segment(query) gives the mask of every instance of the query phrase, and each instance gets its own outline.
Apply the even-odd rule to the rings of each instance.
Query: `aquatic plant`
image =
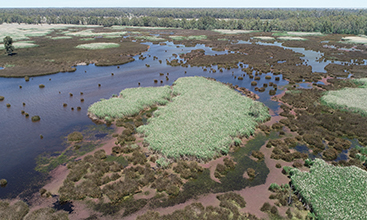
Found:
[[[39,88],[44,88],[46,86],[42,84],[41,85],[40,83]]]
[[[0,101],[2,101],[6,98],[4,96],[0,96]]]
[[[192,156],[202,159],[208,159],[220,154],[227,154],[229,150],[229,146],[232,142],[232,137],[239,136],[247,136],[251,135],[258,123],[267,120],[269,116],[268,110],[263,104],[243,96],[231,89],[227,86],[219,82],[211,81],[201,77],[187,77],[178,79],[174,84],[173,90],[174,99],[164,107],[158,109],[154,114],[155,117],[148,119],[148,124],[137,128],[137,131],[146,134],[145,142],[149,143],[149,147],[154,150],[159,152],[168,157],[178,158],[182,156]]]
[[[307,204],[311,205],[313,211],[319,219],[356,219],[367,215],[367,211],[365,208],[367,205],[366,194],[367,196],[367,172],[354,166],[346,167],[338,167],[331,165],[320,159],[315,159],[313,164],[310,169],[310,172],[303,172],[297,169],[291,169],[291,182]]]
[[[171,90],[169,86],[162,87],[143,87],[121,90],[120,97],[116,97],[106,100],[102,100],[93,104],[88,108],[88,112],[92,113],[99,118],[104,118],[107,116],[113,118],[121,118],[125,116],[130,116],[138,113],[145,108],[158,104],[163,105],[168,103],[171,96]]]

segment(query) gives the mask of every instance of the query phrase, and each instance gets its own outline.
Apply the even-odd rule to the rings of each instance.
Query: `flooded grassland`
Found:
[[[363,82],[352,79],[366,77],[365,62],[367,58],[366,45],[345,43],[341,40],[346,35],[286,34],[247,32],[237,34],[177,29],[153,29],[85,27],[77,27],[50,30],[41,36],[24,36],[39,46],[15,50],[16,55],[0,58],[0,75],[8,77],[30,77],[28,81],[22,78],[0,78],[0,110],[5,118],[2,124],[0,178],[8,181],[0,190],[1,197],[9,202],[0,214],[6,218],[16,209],[19,217],[52,214],[61,219],[84,219],[89,217],[93,219],[179,219],[184,217],[200,219],[215,216],[220,219],[257,218],[302,218],[314,214],[311,203],[303,204],[291,191],[289,173],[291,166],[307,172],[310,159],[320,158],[337,166],[356,166],[365,170],[366,119],[363,113],[325,104],[322,100],[324,92],[364,86]],[[124,103],[117,103],[135,92],[126,88],[145,87],[156,87],[167,86],[162,100],[155,99],[163,93],[149,92]],[[215,96],[215,87],[210,90],[212,84],[180,84],[192,76],[202,76],[204,80],[227,88]],[[241,103],[237,96],[242,98],[261,105],[253,106]],[[99,101],[102,105],[92,113],[89,107]],[[114,103],[119,106],[118,113],[114,110],[104,113]],[[262,102],[267,108],[266,117],[262,118]],[[61,71],[73,71],[38,77],[32,77]],[[40,116],[40,121],[32,122],[31,116]],[[15,197],[28,203],[14,203]],[[246,117],[260,118],[248,123]],[[137,109],[130,110],[138,102]],[[46,58],[54,61],[47,64]]]

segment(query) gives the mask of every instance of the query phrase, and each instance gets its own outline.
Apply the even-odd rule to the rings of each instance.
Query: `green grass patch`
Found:
[[[306,202],[312,206],[314,212],[319,219],[359,219],[363,216],[367,216],[367,202],[366,198],[367,192],[367,172],[354,166],[348,167],[337,167],[328,164],[324,161],[320,159],[316,159],[309,172],[302,172],[296,169],[292,171],[291,181],[295,188],[300,194]]]
[[[163,38],[158,37],[154,36],[136,36],[135,38],[137,39],[141,39],[149,41],[165,41],[165,39]]]
[[[174,83],[173,92],[176,97],[164,107],[160,108],[154,113],[154,117],[148,120],[148,125],[139,127],[137,131],[146,134],[145,141],[149,143],[151,149],[158,151],[168,157],[178,158],[182,156],[190,156],[202,159],[209,159],[219,154],[228,153],[229,146],[232,142],[232,137],[239,136],[250,136],[258,123],[267,120],[269,116],[268,110],[262,103],[254,101],[237,93],[224,84],[206,79],[201,77],[188,77],[179,79]]]
[[[93,29],[86,29],[88,30],[84,30],[76,32],[65,32],[65,35],[81,37],[95,37],[100,36],[104,37],[111,36],[121,36],[127,33],[128,32],[93,32]]]
[[[60,36],[56,37],[47,37],[54,40],[65,39],[72,39],[72,37],[70,36]]]
[[[324,35],[320,32],[299,32],[293,31],[295,32],[276,32],[271,35],[274,36],[295,36],[293,37],[302,36],[322,36]]]
[[[81,49],[95,50],[102,49],[115,48],[120,46],[119,44],[115,43],[90,43],[88,44],[83,44],[76,46],[76,48]]]
[[[106,100],[102,100],[93,104],[88,108],[88,112],[102,119],[106,117],[115,118],[121,118],[125,116],[130,116],[138,113],[145,108],[151,106],[158,104],[163,105],[168,103],[171,96],[171,90],[169,86],[162,87],[143,87],[127,89],[120,92],[120,97],[116,97]]]
[[[223,41],[227,41],[229,39],[225,38],[219,38],[216,40]]]
[[[94,38],[82,38],[78,40],[85,41],[91,41],[96,39]]]
[[[207,36],[205,35],[194,35],[190,36],[168,36],[174,40],[180,41],[183,40],[202,40],[207,39]]]
[[[359,35],[361,36],[355,36],[343,37],[341,40],[342,43],[352,43],[363,44],[367,44],[367,36],[363,35]]]
[[[125,157],[121,156],[114,156],[108,155],[110,156],[107,156],[105,160],[106,162],[113,161],[114,161],[124,166],[124,167],[128,166],[128,162]]]
[[[354,80],[355,84],[360,84],[360,88],[346,88],[339,90],[333,91],[329,91],[321,98],[321,102],[326,105],[332,108],[348,111],[355,112],[365,116],[367,115],[367,103],[364,98],[367,97],[367,78],[363,78],[365,79]]]
[[[34,41],[20,41],[18,42],[14,42],[13,45],[15,49],[27,48],[36,47],[39,45],[34,44]],[[3,44],[0,44],[0,50],[1,50],[5,49]]]

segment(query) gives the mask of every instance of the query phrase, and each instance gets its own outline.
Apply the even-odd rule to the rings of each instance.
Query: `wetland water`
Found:
[[[73,131],[82,129],[95,124],[87,117],[87,107],[103,98],[108,98],[126,88],[137,87],[139,82],[143,87],[152,86],[171,85],[178,77],[193,76],[211,77],[221,82],[228,83],[249,89],[260,97],[259,100],[275,112],[279,107],[278,103],[270,100],[269,91],[272,87],[267,87],[265,92],[257,92],[250,84],[253,80],[246,75],[243,80],[238,80],[233,77],[243,75],[241,68],[228,70],[224,69],[223,72],[210,73],[199,67],[173,67],[166,64],[166,60],[175,59],[174,54],[187,53],[194,49],[204,49],[207,55],[224,54],[228,51],[219,52],[200,44],[194,47],[186,47],[167,42],[167,46],[147,43],[150,47],[148,51],[143,53],[145,60],[140,60],[139,56],[135,56],[135,61],[120,66],[96,67],[95,65],[79,66],[75,72],[36,77],[32,78],[27,82],[22,78],[0,78],[0,94],[6,98],[0,104],[1,123],[0,150],[0,179],[4,178],[8,180],[8,185],[4,188],[0,188],[0,198],[13,197],[25,190],[38,181],[42,175],[34,170],[36,163],[35,157],[44,152],[52,152],[64,150],[65,146],[65,136]],[[258,82],[260,87],[264,83],[272,82],[278,85],[278,88],[287,84],[286,80],[275,81],[273,76],[269,81],[263,75]],[[31,122],[31,116],[38,115],[42,119],[38,122]],[[28,118],[21,114],[22,110],[30,114]],[[39,84],[44,84],[46,88],[39,88]],[[11,108],[6,107],[6,103],[11,103]],[[169,81],[165,80],[168,72]],[[154,83],[154,79],[158,79],[158,83]],[[63,107],[63,103],[67,103],[67,107]],[[164,77],[158,74],[164,72]],[[153,56],[159,57],[154,61]],[[281,93],[281,90],[277,90],[277,94]],[[81,110],[76,110],[79,105]],[[163,60],[162,64],[157,60]],[[44,138],[40,139],[41,133]],[[149,69],[145,64],[150,65]],[[85,101],[81,102],[82,97]]]

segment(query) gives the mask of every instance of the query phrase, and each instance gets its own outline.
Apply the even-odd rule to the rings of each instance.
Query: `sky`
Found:
[[[9,8],[48,7],[183,7],[187,8],[200,7],[220,7],[243,8],[321,8],[363,8],[367,9],[367,0],[308,0],[304,1],[288,0],[217,0],[184,0],[178,1],[172,0],[166,1],[168,0],[56,0],[13,0],[9,1],[1,0],[0,8]]]

